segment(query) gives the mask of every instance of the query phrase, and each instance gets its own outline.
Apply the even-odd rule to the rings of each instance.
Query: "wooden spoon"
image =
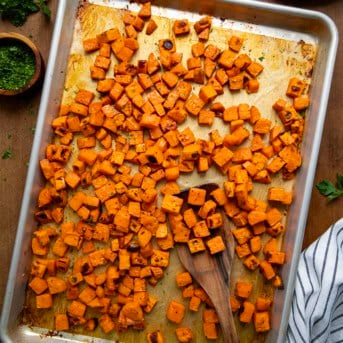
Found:
[[[224,342],[227,343],[239,342],[239,338],[237,334],[229,299],[230,274],[234,252],[234,241],[226,214],[222,210],[223,224],[221,228],[216,229],[216,234],[222,236],[226,249],[220,253],[212,255],[207,250],[203,252],[191,254],[187,244],[177,244],[176,247],[180,261],[184,267],[204,290],[207,294],[212,302],[218,316],[222,331]],[[218,184],[206,184],[196,187],[204,189],[209,193],[218,187]],[[187,202],[188,190],[184,190],[179,196],[185,200],[183,210],[187,208]]]

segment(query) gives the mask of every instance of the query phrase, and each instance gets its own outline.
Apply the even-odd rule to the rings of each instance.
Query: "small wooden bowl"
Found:
[[[34,43],[27,37],[17,33],[11,32],[0,32],[0,45],[3,40],[11,41],[15,41],[15,40],[19,41],[29,47],[33,53],[35,57],[36,69],[34,74],[30,80],[22,87],[18,89],[14,90],[8,90],[0,88],[0,95],[12,96],[20,94],[27,91],[33,87],[39,79],[41,75],[42,69],[42,59],[38,49]]]

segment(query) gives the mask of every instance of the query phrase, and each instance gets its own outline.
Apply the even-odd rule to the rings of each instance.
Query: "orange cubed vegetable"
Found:
[[[167,311],[167,317],[170,321],[174,323],[179,324],[182,322],[185,312],[185,307],[183,304],[176,301],[172,300],[169,304]]]
[[[270,280],[274,278],[276,274],[272,266],[269,262],[263,260],[263,261],[260,262],[260,268],[263,275],[267,280]]]
[[[271,327],[270,324],[270,317],[269,312],[265,311],[261,312],[255,312],[254,315],[254,323],[255,331],[258,332],[265,332],[269,331]]]
[[[193,334],[191,329],[187,327],[178,327],[180,328],[176,328],[176,330],[175,330],[178,341],[178,342],[183,343],[187,343],[192,342],[193,338]]]
[[[182,272],[176,275],[176,282],[178,287],[183,287],[188,285],[192,283],[193,281],[191,276],[189,272]]]
[[[61,314],[57,313],[56,315],[55,313],[55,330],[60,331],[65,331],[69,330],[69,320],[67,315],[65,314]]]
[[[240,314],[239,318],[240,322],[244,323],[248,323],[247,324],[251,322],[253,315],[255,311],[255,306],[251,302],[245,301],[244,300],[243,306],[243,310]]]
[[[210,251],[211,256],[212,255],[220,252],[225,250],[225,245],[221,236],[216,236],[213,238],[209,239],[206,243]]]
[[[240,309],[241,305],[237,298],[234,296],[230,296],[230,303],[232,312],[234,313],[238,311]]]
[[[36,308],[39,309],[44,309],[51,308],[53,305],[53,300],[52,295],[48,293],[43,293],[45,294],[37,295],[36,298]]]
[[[206,338],[211,340],[216,339],[218,339],[218,332],[215,323],[205,322],[203,324],[203,331]]]
[[[161,207],[165,212],[175,214],[180,213],[181,208],[183,203],[183,200],[180,198],[170,194],[166,194],[163,199],[161,206]]]
[[[241,297],[239,298],[247,299],[251,295],[253,287],[253,283],[249,282],[240,281],[236,283],[235,292],[236,296]]]

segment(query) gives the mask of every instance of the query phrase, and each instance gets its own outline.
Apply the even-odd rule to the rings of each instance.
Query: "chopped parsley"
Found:
[[[0,88],[7,90],[16,90],[21,88],[26,85],[28,81],[32,78],[35,72],[36,68],[36,64],[35,57],[32,51],[29,47],[22,43],[18,41],[14,40],[9,40],[0,47]]]
[[[2,155],[2,159],[8,159],[12,158],[12,153],[10,148],[9,148],[5,149],[5,150]]]

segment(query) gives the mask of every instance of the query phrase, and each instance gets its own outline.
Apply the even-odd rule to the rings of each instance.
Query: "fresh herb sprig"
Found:
[[[47,0],[0,0],[0,15],[1,19],[8,20],[15,26],[22,26],[25,22],[28,16],[33,13],[38,12],[40,9],[45,15],[50,20],[51,12],[47,4]]]
[[[317,188],[321,195],[326,196],[329,202],[343,195],[343,175],[337,173],[336,178],[336,184],[335,184],[329,180],[326,179],[316,184],[316,188]]]

